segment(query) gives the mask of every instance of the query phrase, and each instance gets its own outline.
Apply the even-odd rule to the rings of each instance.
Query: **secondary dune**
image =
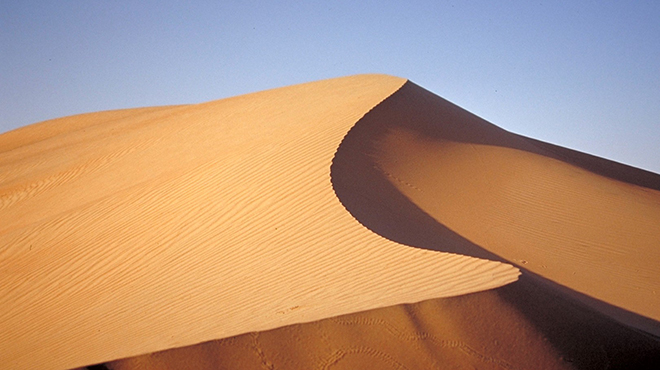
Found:
[[[519,281],[500,288],[456,297],[433,299],[414,304],[393,306],[238,336],[106,363],[107,368],[115,370],[243,369],[247,370],[278,369],[515,369],[523,370],[564,369],[657,369],[660,359],[660,341],[637,332],[575,302],[523,275]]]
[[[0,366],[13,369],[73,368],[212,340],[390,306],[476,292],[503,286],[518,279],[518,269],[506,263],[416,248],[383,237],[353,218],[333,189],[330,173],[335,152],[347,133],[369,110],[401,88],[407,81],[389,76],[365,75],[293,86],[204,104],[94,113],[45,122],[0,135]],[[346,183],[359,180],[347,172]]]

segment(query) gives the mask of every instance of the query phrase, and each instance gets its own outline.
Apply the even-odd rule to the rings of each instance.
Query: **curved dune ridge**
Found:
[[[520,270],[506,263],[411,247],[366,228],[348,212],[333,188],[330,171],[338,146],[351,127],[373,107],[406,85],[403,79],[379,75],[363,75],[287,87],[203,104],[93,113],[44,122],[0,135],[0,356],[0,366],[13,369],[70,368],[249,333],[407,303],[477,292],[502,286],[517,280]],[[339,176],[349,185],[353,180],[349,172]],[[399,214],[397,209],[390,209],[384,216]],[[340,363],[342,355],[326,364]]]
[[[437,298],[413,304],[397,305],[263,331],[112,362],[106,365],[116,370],[237,368],[244,369],[433,369],[459,368],[506,369],[657,369],[660,364],[660,342],[658,336],[658,261],[660,176],[652,173],[506,132],[408,81],[351,127],[335,154],[331,168],[331,184],[343,206],[368,229],[395,242],[429,250],[458,253],[493,260],[509,261],[519,266],[524,273],[519,281],[501,288],[450,298]]]
[[[357,219],[376,232],[398,242],[433,250],[458,253],[510,262],[586,304],[595,308],[630,326],[660,337],[660,176],[512,134],[481,119],[412,83],[408,82],[393,95],[365,116],[348,135],[336,157],[343,159],[333,167],[335,188],[340,199]],[[373,209],[406,209],[405,217],[392,221]],[[453,232],[469,242],[451,246],[437,235]],[[347,183],[341,174],[360,173],[361,180]],[[417,227],[418,233],[407,232]]]

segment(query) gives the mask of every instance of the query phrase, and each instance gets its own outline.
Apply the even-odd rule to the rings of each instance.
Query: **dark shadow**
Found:
[[[660,339],[642,333],[621,324],[577,302],[567,295],[543,283],[524,272],[519,281],[495,290],[499,296],[518,310],[557,350],[565,361],[577,369],[660,369]],[[496,316],[492,319],[497,320]]]
[[[393,185],[377,167],[373,157],[375,148],[368,146],[386,134],[389,129],[383,122],[402,122],[420,132],[438,139],[490,145],[505,146],[551,157],[591,170],[596,166],[602,175],[621,181],[626,181],[628,176],[636,177],[638,185],[660,190],[660,176],[655,174],[518,136],[503,130],[409,82],[400,90],[370,111],[351,129],[338,148],[331,167],[331,181],[337,196],[349,213],[364,226],[387,239],[409,246],[431,250],[455,253],[498,261],[509,262],[464,238],[438,222],[414,204]],[[582,369],[593,368],[589,361],[600,351],[597,358],[607,358],[609,368],[652,368],[645,364],[660,364],[660,340],[648,334],[640,332],[610,319],[600,312],[606,312],[618,317],[627,317],[629,321],[657,327],[660,332],[660,323],[613,306],[554,283],[521,268],[523,274],[520,281],[496,290],[500,296],[516,308],[545,335],[559,352],[572,358],[576,367]]]
[[[87,368],[89,370],[108,370],[107,366],[104,364],[95,364],[97,365],[93,365],[87,366]]]

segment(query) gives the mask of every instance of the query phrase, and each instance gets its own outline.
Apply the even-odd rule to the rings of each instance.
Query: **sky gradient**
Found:
[[[92,111],[173,104],[198,103],[292,84],[361,73],[383,73],[404,77],[507,130],[660,173],[660,2],[654,1],[497,1],[419,1],[414,3],[386,1],[297,1],[259,2],[209,1],[183,2],[157,1],[0,1],[0,132],[48,119]]]

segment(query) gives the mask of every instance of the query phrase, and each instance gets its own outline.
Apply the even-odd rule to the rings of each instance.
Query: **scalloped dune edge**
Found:
[[[102,112],[48,121],[0,135],[0,365],[11,369],[71,368],[218,339],[406,303],[466,294],[499,287],[517,280],[520,270],[505,263],[409,247],[366,229],[346,211],[333,190],[329,171],[337,146],[352,126],[368,111],[401,88],[407,80],[381,75],[361,75],[288,87],[196,105]]]

